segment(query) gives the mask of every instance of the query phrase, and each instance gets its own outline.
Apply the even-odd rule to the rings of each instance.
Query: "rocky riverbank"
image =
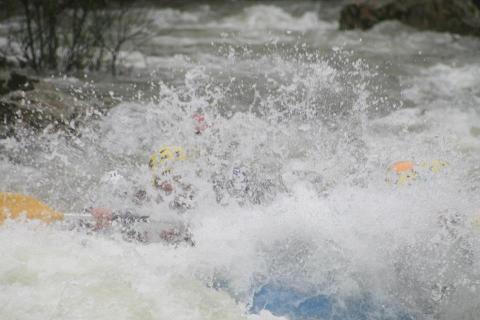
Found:
[[[95,85],[97,90],[102,93],[95,95],[84,95],[75,93],[84,89],[87,81],[70,78],[73,82],[27,76],[20,62],[12,56],[2,57],[0,53],[0,138],[13,135],[24,129],[37,133],[46,130],[60,130],[71,133],[75,132],[79,125],[97,114],[104,114],[120,100],[115,100],[110,92],[116,91],[115,96],[134,95],[126,87],[131,86],[138,90],[142,89],[142,98],[150,90],[152,95],[157,94],[149,79],[136,80],[131,77],[117,82],[114,77]],[[345,5],[339,15],[339,25],[341,30],[358,29],[366,30],[383,21],[396,20],[421,30],[431,30],[465,35],[480,36],[480,0],[406,0],[402,1],[384,0],[365,0]],[[158,29],[158,41],[148,54],[154,56],[172,49],[168,45],[169,38],[162,36],[162,29]],[[189,8],[182,8],[163,12],[158,19],[168,19],[178,17],[188,22],[191,14],[183,16],[181,11]],[[341,3],[336,5],[330,20],[336,20]],[[170,79],[169,75],[162,66],[157,68],[164,74],[163,78]],[[189,49],[185,46],[179,52],[189,53]],[[263,6],[258,10],[268,10],[268,6]],[[241,15],[232,19],[241,21]],[[198,40],[190,38],[191,44]],[[293,14],[291,19],[296,20],[297,16]],[[281,11],[271,11],[272,15]],[[218,26],[224,26],[220,20]],[[6,37],[5,27],[3,37]],[[281,15],[285,18],[289,15]]]
[[[401,1],[391,0],[364,0],[347,5],[342,9],[339,21],[340,29],[344,30],[355,29],[359,29],[366,30],[383,21],[390,20],[397,20],[405,24],[421,30],[429,30],[441,32],[448,32],[463,35],[480,36],[480,1],[476,0],[405,0]]]
[[[31,133],[39,133],[45,130],[52,132],[60,130],[69,133],[76,133],[76,129],[81,123],[105,110],[105,104],[97,100],[89,99],[88,101],[72,94],[69,90],[61,89],[57,86],[45,80],[33,77],[17,71],[3,71],[0,75],[0,138],[4,138],[10,136],[14,136],[26,130]]]

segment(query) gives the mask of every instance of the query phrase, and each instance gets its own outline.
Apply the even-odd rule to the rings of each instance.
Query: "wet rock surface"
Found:
[[[30,91],[34,89],[34,84],[39,82],[39,80],[17,72],[16,71],[12,71],[9,75],[4,84],[4,93],[6,93],[17,90]]]
[[[98,104],[80,100],[64,91],[60,90],[50,83],[13,71],[10,73],[3,73],[0,77],[0,117],[0,138],[15,135],[23,130],[35,133],[39,133],[43,130],[55,131],[60,130],[71,133],[75,133],[76,129],[85,119],[97,114]]]
[[[339,24],[341,30],[358,29],[367,30],[378,23],[388,20],[397,20],[405,24],[421,30],[430,30],[442,32],[449,32],[464,35],[480,36],[480,5],[479,1],[473,0],[406,0],[402,1],[382,0],[367,0],[347,5],[341,11]]]

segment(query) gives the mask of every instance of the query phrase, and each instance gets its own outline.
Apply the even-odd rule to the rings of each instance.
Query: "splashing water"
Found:
[[[124,57],[140,73],[155,69],[148,77],[158,90],[151,98],[123,101],[100,120],[86,124],[76,138],[53,133],[18,140],[2,139],[0,160],[1,190],[32,194],[61,211],[76,212],[93,205],[132,210],[158,221],[175,220],[189,226],[196,246],[125,242],[120,234],[65,230],[61,227],[9,222],[1,227],[0,314],[1,319],[259,319],[300,318],[338,319],[474,319],[480,310],[480,230],[475,222],[480,214],[480,167],[479,63],[473,63],[469,50],[480,45],[479,41],[454,38],[448,35],[416,32],[396,24],[383,24],[368,33],[338,32],[329,18],[318,18],[314,10],[329,12],[332,8],[306,2],[298,7],[260,5],[234,8],[231,14],[207,6],[153,11],[159,30],[175,24],[169,34],[160,35],[138,53]],[[155,195],[148,160],[153,152],[166,145],[178,145],[187,150],[188,159],[175,164],[175,172],[195,190],[189,209],[180,214],[171,206],[172,197],[139,205],[133,195],[141,187],[154,199]],[[418,168],[417,178],[404,185],[395,183],[396,174],[388,171],[393,163],[404,160],[420,163],[441,160],[449,164],[439,171]],[[206,127],[202,134],[195,134],[195,113],[205,116]],[[434,56],[439,46],[452,57]],[[139,53],[144,63],[134,62]],[[156,52],[173,52],[159,57]],[[391,38],[389,32],[404,39]]]

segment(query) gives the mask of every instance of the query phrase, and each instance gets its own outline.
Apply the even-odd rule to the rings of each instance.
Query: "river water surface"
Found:
[[[150,84],[113,108],[108,115],[85,125],[75,139],[58,134],[44,134],[19,141],[12,139],[0,140],[0,190],[33,194],[61,212],[78,212],[89,206],[105,206],[120,210],[128,208],[159,221],[172,220],[189,226],[195,246],[124,241],[121,234],[66,230],[63,226],[9,223],[0,228],[0,319],[263,319],[296,318],[339,319],[478,319],[480,310],[480,96],[479,39],[413,30],[394,22],[382,24],[367,32],[340,32],[336,21],[337,7],[319,2],[274,3],[201,5],[151,10],[153,37],[143,45],[123,54],[123,62],[134,77]],[[154,194],[148,162],[152,152],[165,145],[181,146],[188,152],[187,160],[175,164],[174,170],[196,190],[189,209],[180,214],[166,201],[151,201],[139,206],[132,195],[140,187]],[[258,292],[267,285],[295,292],[301,301],[316,297],[328,297],[328,308],[311,316],[295,311],[285,311],[259,307]],[[406,160],[418,163],[417,177],[404,184],[396,183],[398,176],[389,169],[394,162]],[[203,114],[208,128],[200,135],[195,135],[193,114]],[[110,94],[121,96],[120,80]],[[441,161],[441,168],[428,168]]]

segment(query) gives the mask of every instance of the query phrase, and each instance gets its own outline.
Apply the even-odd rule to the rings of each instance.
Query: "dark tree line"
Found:
[[[135,9],[132,5],[133,1],[124,0],[4,0],[0,5],[10,11],[7,15],[13,23],[9,35],[9,48],[12,53],[20,55],[23,62],[37,72],[48,70],[68,72],[79,70],[100,70],[107,66],[114,75],[116,74],[119,54],[125,44],[129,42],[136,43],[147,39],[150,21],[146,14],[147,10]]]

